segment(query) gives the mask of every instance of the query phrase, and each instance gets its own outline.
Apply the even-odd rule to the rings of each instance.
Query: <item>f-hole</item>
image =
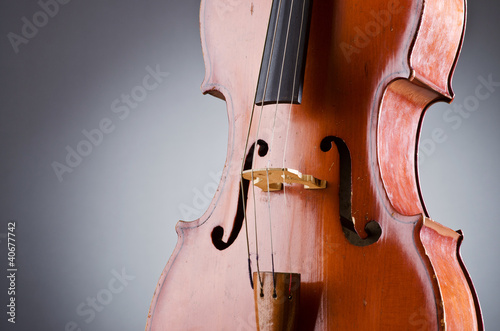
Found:
[[[233,228],[227,242],[222,241],[224,234],[224,230],[220,225],[214,228],[211,234],[213,245],[219,250],[223,250],[231,246],[238,236],[243,224],[245,212],[243,207],[247,205],[248,196],[249,181],[239,178],[244,181],[239,185],[238,206],[236,214],[234,219]],[[243,170],[248,170],[252,169],[252,165],[253,155],[255,147],[255,142],[250,148],[246,156]],[[267,153],[269,148],[267,143],[263,140],[257,140],[258,147],[257,154],[262,157],[268,154]]]
[[[320,147],[323,152],[327,152],[330,151],[334,142],[339,154],[339,171],[340,175],[339,194],[339,207],[340,219],[344,234],[349,242],[356,246],[367,246],[376,242],[380,237],[382,232],[379,224],[375,221],[371,221],[366,225],[365,230],[368,235],[366,238],[362,239],[355,230],[352,220],[352,187],[351,164],[351,159],[349,150],[345,142],[340,138],[333,136],[328,136],[322,140]]]

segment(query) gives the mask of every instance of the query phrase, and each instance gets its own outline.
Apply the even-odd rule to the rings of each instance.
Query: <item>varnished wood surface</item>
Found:
[[[435,100],[451,98],[451,78],[461,42],[464,18],[464,3],[454,0],[418,0],[384,1],[339,0],[314,2],[305,75],[304,95],[301,105],[268,105],[264,107],[259,139],[273,143],[267,155],[256,159],[254,168],[281,167],[288,130],[288,146],[294,146],[286,155],[286,167],[326,180],[328,184],[325,190],[307,190],[300,186],[287,186],[286,193],[273,191],[269,202],[267,192],[248,190],[248,205],[256,204],[256,209],[247,208],[252,265],[255,271],[255,236],[253,220],[257,219],[261,270],[270,272],[271,264],[268,202],[271,207],[272,230],[276,271],[300,273],[302,279],[297,330],[459,330],[473,330],[478,328],[477,310],[466,278],[453,275],[463,272],[456,256],[428,253],[440,247],[446,252],[458,250],[456,242],[444,240],[434,242],[425,231],[422,235],[425,208],[420,196],[415,165],[419,123],[428,104]],[[211,205],[201,218],[193,222],[180,222],[176,228],[179,238],[176,248],[161,276],[152,301],[146,330],[256,330],[254,297],[249,280],[244,229],[227,249],[219,250],[213,244],[211,234],[216,225],[224,229],[224,242],[230,237],[238,206],[241,164],[245,156],[245,142],[253,102],[271,2],[267,0],[253,1],[204,0],[201,4],[201,37],[206,69],[202,90],[226,100],[229,126],[228,154],[220,185]],[[321,140],[329,136],[340,137],[349,148],[352,168],[352,214],[357,232],[363,236],[366,223],[375,219],[382,227],[382,235],[375,244],[358,248],[348,242],[342,231],[339,214],[339,154],[335,147],[326,153],[320,149]],[[464,299],[454,304],[447,303],[454,290]],[[436,8],[447,20],[433,19],[432,12]],[[444,287],[449,272],[453,280],[453,289]],[[450,19],[456,25],[454,29],[442,28]],[[250,144],[255,142],[256,126],[252,126]],[[454,263],[443,264],[444,255]],[[439,75],[434,76],[426,60]],[[386,12],[389,20],[379,18]],[[289,110],[291,126],[287,129]]]
[[[297,329],[298,309],[300,301],[300,274],[280,273],[265,272],[261,273],[253,272],[253,278],[254,284],[262,283],[263,286],[254,286],[254,297],[257,331],[293,331]]]
[[[424,221],[420,236],[428,257],[432,264],[442,295],[442,303],[446,313],[443,319],[443,322],[447,330],[460,330],[470,326],[470,330],[476,330],[482,328],[482,318],[478,309],[476,309],[477,303],[474,299],[473,289],[463,285],[468,283],[468,274],[462,270],[461,258],[459,252],[462,235],[426,218]],[[470,314],[476,310],[477,314]]]

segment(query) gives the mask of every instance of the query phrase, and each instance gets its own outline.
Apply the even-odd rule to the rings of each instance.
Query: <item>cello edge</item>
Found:
[[[432,266],[438,285],[439,293],[442,301],[444,330],[483,330],[483,326],[479,303],[473,286],[467,271],[460,256],[459,250],[463,237],[461,233],[452,230],[424,216],[422,226],[419,232],[421,242]]]

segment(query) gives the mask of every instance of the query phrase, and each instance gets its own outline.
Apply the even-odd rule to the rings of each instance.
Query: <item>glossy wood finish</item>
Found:
[[[445,324],[447,330],[460,330],[467,326],[475,326],[482,328],[482,318],[478,309],[478,303],[475,299],[474,289],[464,285],[468,283],[468,274],[464,272],[459,250],[462,239],[462,235],[426,218],[420,233],[421,240],[425,247],[426,253],[432,264],[439,286],[442,296],[442,303],[446,312],[443,323]],[[475,311],[478,314],[470,314]]]
[[[264,105],[259,138],[271,144],[267,155],[257,157],[253,168],[282,167],[283,153],[287,149],[285,166],[327,181],[326,190],[305,190],[302,185],[287,185],[285,190],[268,193],[261,190],[250,186],[248,198],[247,213],[252,263],[252,270],[256,270],[254,219],[257,223],[260,271],[271,271],[271,258],[268,203],[271,207],[272,231],[276,272],[301,273],[300,305],[297,313],[299,330],[474,330],[481,328],[479,308],[457,254],[457,242],[433,233],[428,221],[424,224],[425,207],[420,195],[416,165],[418,133],[423,114],[430,103],[452,98],[450,81],[461,43],[465,11],[463,2],[455,0],[336,0],[313,2],[302,105]],[[203,0],[201,4],[201,37],[206,69],[202,90],[226,100],[229,123],[228,153],[220,185],[209,208],[201,218],[192,222],[179,222],[176,229],[180,239],[161,276],[152,301],[146,330],[256,330],[255,301],[248,274],[246,240],[243,228],[230,246],[220,251],[213,244],[211,234],[216,225],[224,229],[224,242],[231,236],[238,208],[242,160],[246,159],[245,142],[252,109],[271,4],[271,0]],[[330,136],[339,137],[348,147],[351,159],[352,213],[357,231],[363,238],[365,225],[374,219],[382,229],[382,235],[376,243],[361,248],[350,244],[342,230],[339,213],[340,156],[335,146],[325,153],[320,146],[323,139]],[[250,145],[255,143],[257,127],[252,125]],[[451,20],[453,29],[444,28]]]
[[[300,274],[280,273],[265,272],[259,274],[255,272],[253,275],[254,284],[261,282],[263,286],[254,286],[254,293],[255,308],[257,331],[292,331],[297,330],[297,315],[300,299]]]
[[[439,95],[435,92],[415,84],[405,79],[398,79],[390,83],[383,96],[381,110],[379,117],[377,141],[378,154],[381,176],[385,186],[389,200],[394,208],[400,213],[406,215],[424,214],[424,207],[420,197],[416,168],[416,151],[418,132],[423,110],[433,101],[438,99]]]

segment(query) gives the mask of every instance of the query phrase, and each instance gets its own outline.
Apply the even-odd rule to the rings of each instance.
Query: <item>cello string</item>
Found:
[[[301,17],[301,21],[299,37],[295,63],[294,74],[293,78],[292,91],[296,90],[295,89],[296,80],[298,65],[300,46],[302,39],[302,35],[304,19],[305,7],[306,1],[304,0],[303,3]],[[285,179],[285,168],[286,156],[288,144],[289,133],[290,129],[291,117],[292,104],[291,102],[288,111],[288,116],[286,128],[285,144],[284,147],[282,164],[283,172],[283,179]],[[288,210],[288,205],[286,189],[286,185],[283,185],[284,208],[285,212]],[[291,252],[289,255],[289,264],[291,268]],[[291,241],[292,232],[290,230],[290,237],[289,241]],[[293,94],[292,96],[292,102],[293,100]]]
[[[271,140],[270,146],[270,150],[273,150],[272,145],[273,147],[276,125],[276,121],[278,110],[280,96],[282,83],[283,79],[284,68],[288,43],[291,21],[292,17],[294,0],[292,0],[290,6],[290,10],[288,20],[287,28],[280,72],[280,76],[278,86],[276,105],[275,106]],[[271,161],[271,153],[269,153],[268,163],[266,172],[267,176],[268,190],[268,210],[269,224],[270,238],[271,256],[272,268],[273,286],[274,296],[276,296],[276,286],[275,269],[274,260],[273,239],[272,230],[271,203],[271,199],[269,187],[269,169]],[[293,88],[292,91],[292,98],[291,102],[293,102]],[[285,185],[283,182],[283,188]],[[284,182],[284,176],[283,179]]]
[[[250,246],[249,242],[248,225],[246,211],[245,195],[243,183],[243,178],[242,174],[246,157],[246,152],[248,141],[248,134],[244,153],[242,169],[240,173],[240,187],[241,197],[243,212],[245,227],[246,240],[247,252],[248,266],[251,288],[253,289],[254,287],[251,267],[251,263]],[[250,122],[250,126],[251,128],[251,124]],[[252,112],[253,114],[253,109]]]
[[[270,236],[271,256],[272,269],[273,287],[273,297],[276,298],[276,283],[274,265],[274,264],[273,241],[272,241],[271,210],[270,201],[271,197],[270,194],[269,173],[269,164],[266,169],[267,183],[268,206],[269,218],[270,232]]]
[[[262,119],[263,111],[269,78],[271,66],[271,61],[273,56],[275,43],[276,39],[277,28],[281,12],[281,6],[282,0],[279,0],[278,6],[278,10],[275,23],[269,59],[267,69],[262,100],[260,108],[260,112],[255,141],[258,142]],[[257,271],[259,282],[261,286],[261,294],[263,289],[263,283],[260,272],[259,261],[259,255],[258,251],[259,247],[258,240],[257,212],[256,201],[255,189],[254,176],[254,168],[256,157],[256,148],[254,148],[252,158],[251,180],[252,184],[253,205],[254,213],[255,242],[256,250],[256,263]],[[271,153],[271,150],[269,149],[268,153]],[[274,4],[274,0],[273,1],[272,7]]]
[[[251,259],[249,236],[248,225],[248,219],[246,210],[245,195],[243,183],[243,172],[245,168],[246,159],[251,132],[251,130],[255,112],[258,90],[256,87],[254,95],[254,100],[251,111],[249,124],[247,132],[243,156],[241,165],[240,176],[240,187],[244,220],[245,226],[247,253],[249,276],[252,290],[254,287],[252,274]],[[259,279],[262,289],[262,281],[260,276],[258,260],[258,248],[257,251],[257,257],[256,261]],[[258,141],[257,139],[253,146],[254,146],[252,158],[252,164],[253,164],[255,153],[255,149],[258,148]],[[262,68],[265,50],[265,47],[263,47],[261,58],[260,68]],[[269,27],[272,11],[270,11],[268,22],[268,27],[267,31],[269,31]],[[253,165],[252,168],[252,189],[254,189],[253,180]],[[269,75],[269,65],[267,75]],[[266,36],[265,40],[267,40],[267,32]],[[265,90],[264,92],[264,99],[265,97]],[[274,38],[273,43],[274,45]],[[266,83],[267,86],[267,80]],[[255,205],[255,199],[254,202]]]

